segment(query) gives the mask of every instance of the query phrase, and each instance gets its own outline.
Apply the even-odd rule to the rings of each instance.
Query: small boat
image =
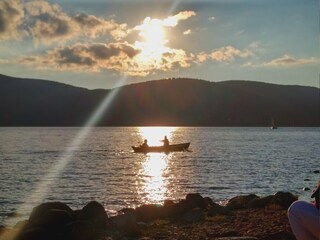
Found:
[[[277,126],[272,126],[270,127],[272,130],[277,129]]]
[[[272,117],[271,123],[271,127],[269,127],[273,130],[278,128],[277,127],[274,122],[274,120]]]
[[[189,141],[188,143],[174,144],[166,146],[150,146],[146,147],[138,146],[132,146],[132,149],[135,151],[133,152],[140,153],[157,152],[168,152],[183,151],[187,151],[189,147],[190,143]]]

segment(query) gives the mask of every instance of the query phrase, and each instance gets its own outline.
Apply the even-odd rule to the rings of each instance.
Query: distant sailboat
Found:
[[[274,122],[274,120],[272,117],[271,123],[271,127],[270,128],[274,130],[275,129],[277,129],[277,127]]]

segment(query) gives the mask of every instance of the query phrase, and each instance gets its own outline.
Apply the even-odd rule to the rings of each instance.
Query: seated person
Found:
[[[315,197],[316,199],[315,204],[310,203],[305,201],[297,201],[292,204],[289,208],[288,213],[289,222],[292,230],[297,240],[320,240],[320,217],[319,202],[320,180],[317,188],[314,192],[311,197]]]
[[[142,143],[141,147],[149,147],[147,141],[147,139],[145,139],[143,145]]]
[[[165,136],[163,140],[162,139],[163,145],[166,146],[164,147],[169,146],[169,139],[168,141],[167,136]]]

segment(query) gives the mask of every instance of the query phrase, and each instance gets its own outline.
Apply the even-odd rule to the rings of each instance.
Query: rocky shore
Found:
[[[134,239],[149,240],[156,239],[161,240],[186,239],[195,240],[200,239],[239,240],[294,240],[287,218],[286,211],[293,201],[297,200],[296,196],[286,192],[279,192],[274,195],[263,197],[259,197],[255,195],[238,196],[229,200],[225,207],[215,203],[209,198],[196,193],[188,194],[184,200],[176,201],[166,200],[163,205],[143,205],[135,209],[126,208],[121,210],[117,216],[108,217],[102,205],[94,201],[89,203],[80,210],[73,210],[65,204],[60,202],[50,202],[41,204],[33,209],[28,220],[17,223],[13,228],[0,227],[0,240],[117,240]]]

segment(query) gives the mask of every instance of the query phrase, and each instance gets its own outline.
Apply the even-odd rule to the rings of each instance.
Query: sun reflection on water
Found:
[[[165,138],[163,137],[166,136],[170,140],[168,141],[172,140],[173,135],[176,131],[179,128],[175,127],[140,127],[138,128],[140,137],[140,141],[143,142],[144,139],[147,139],[148,141],[149,146],[156,145],[160,145],[164,144],[160,141]]]
[[[143,203],[161,203],[164,199],[168,190],[167,186],[167,182],[164,176],[165,171],[166,172],[168,164],[168,155],[161,153],[151,153],[146,155],[145,161],[142,163],[142,167],[139,174],[140,178],[140,183],[138,186],[138,192]]]
[[[172,154],[158,153],[149,153],[144,155],[139,174],[137,185],[138,194],[142,203],[162,203],[166,196],[170,195],[170,190],[168,187],[168,163],[172,158]],[[161,141],[166,135],[170,142],[172,139],[174,134],[177,129],[176,127],[140,127],[138,132],[140,136],[141,141],[147,139],[149,145],[160,145],[164,144]]]

